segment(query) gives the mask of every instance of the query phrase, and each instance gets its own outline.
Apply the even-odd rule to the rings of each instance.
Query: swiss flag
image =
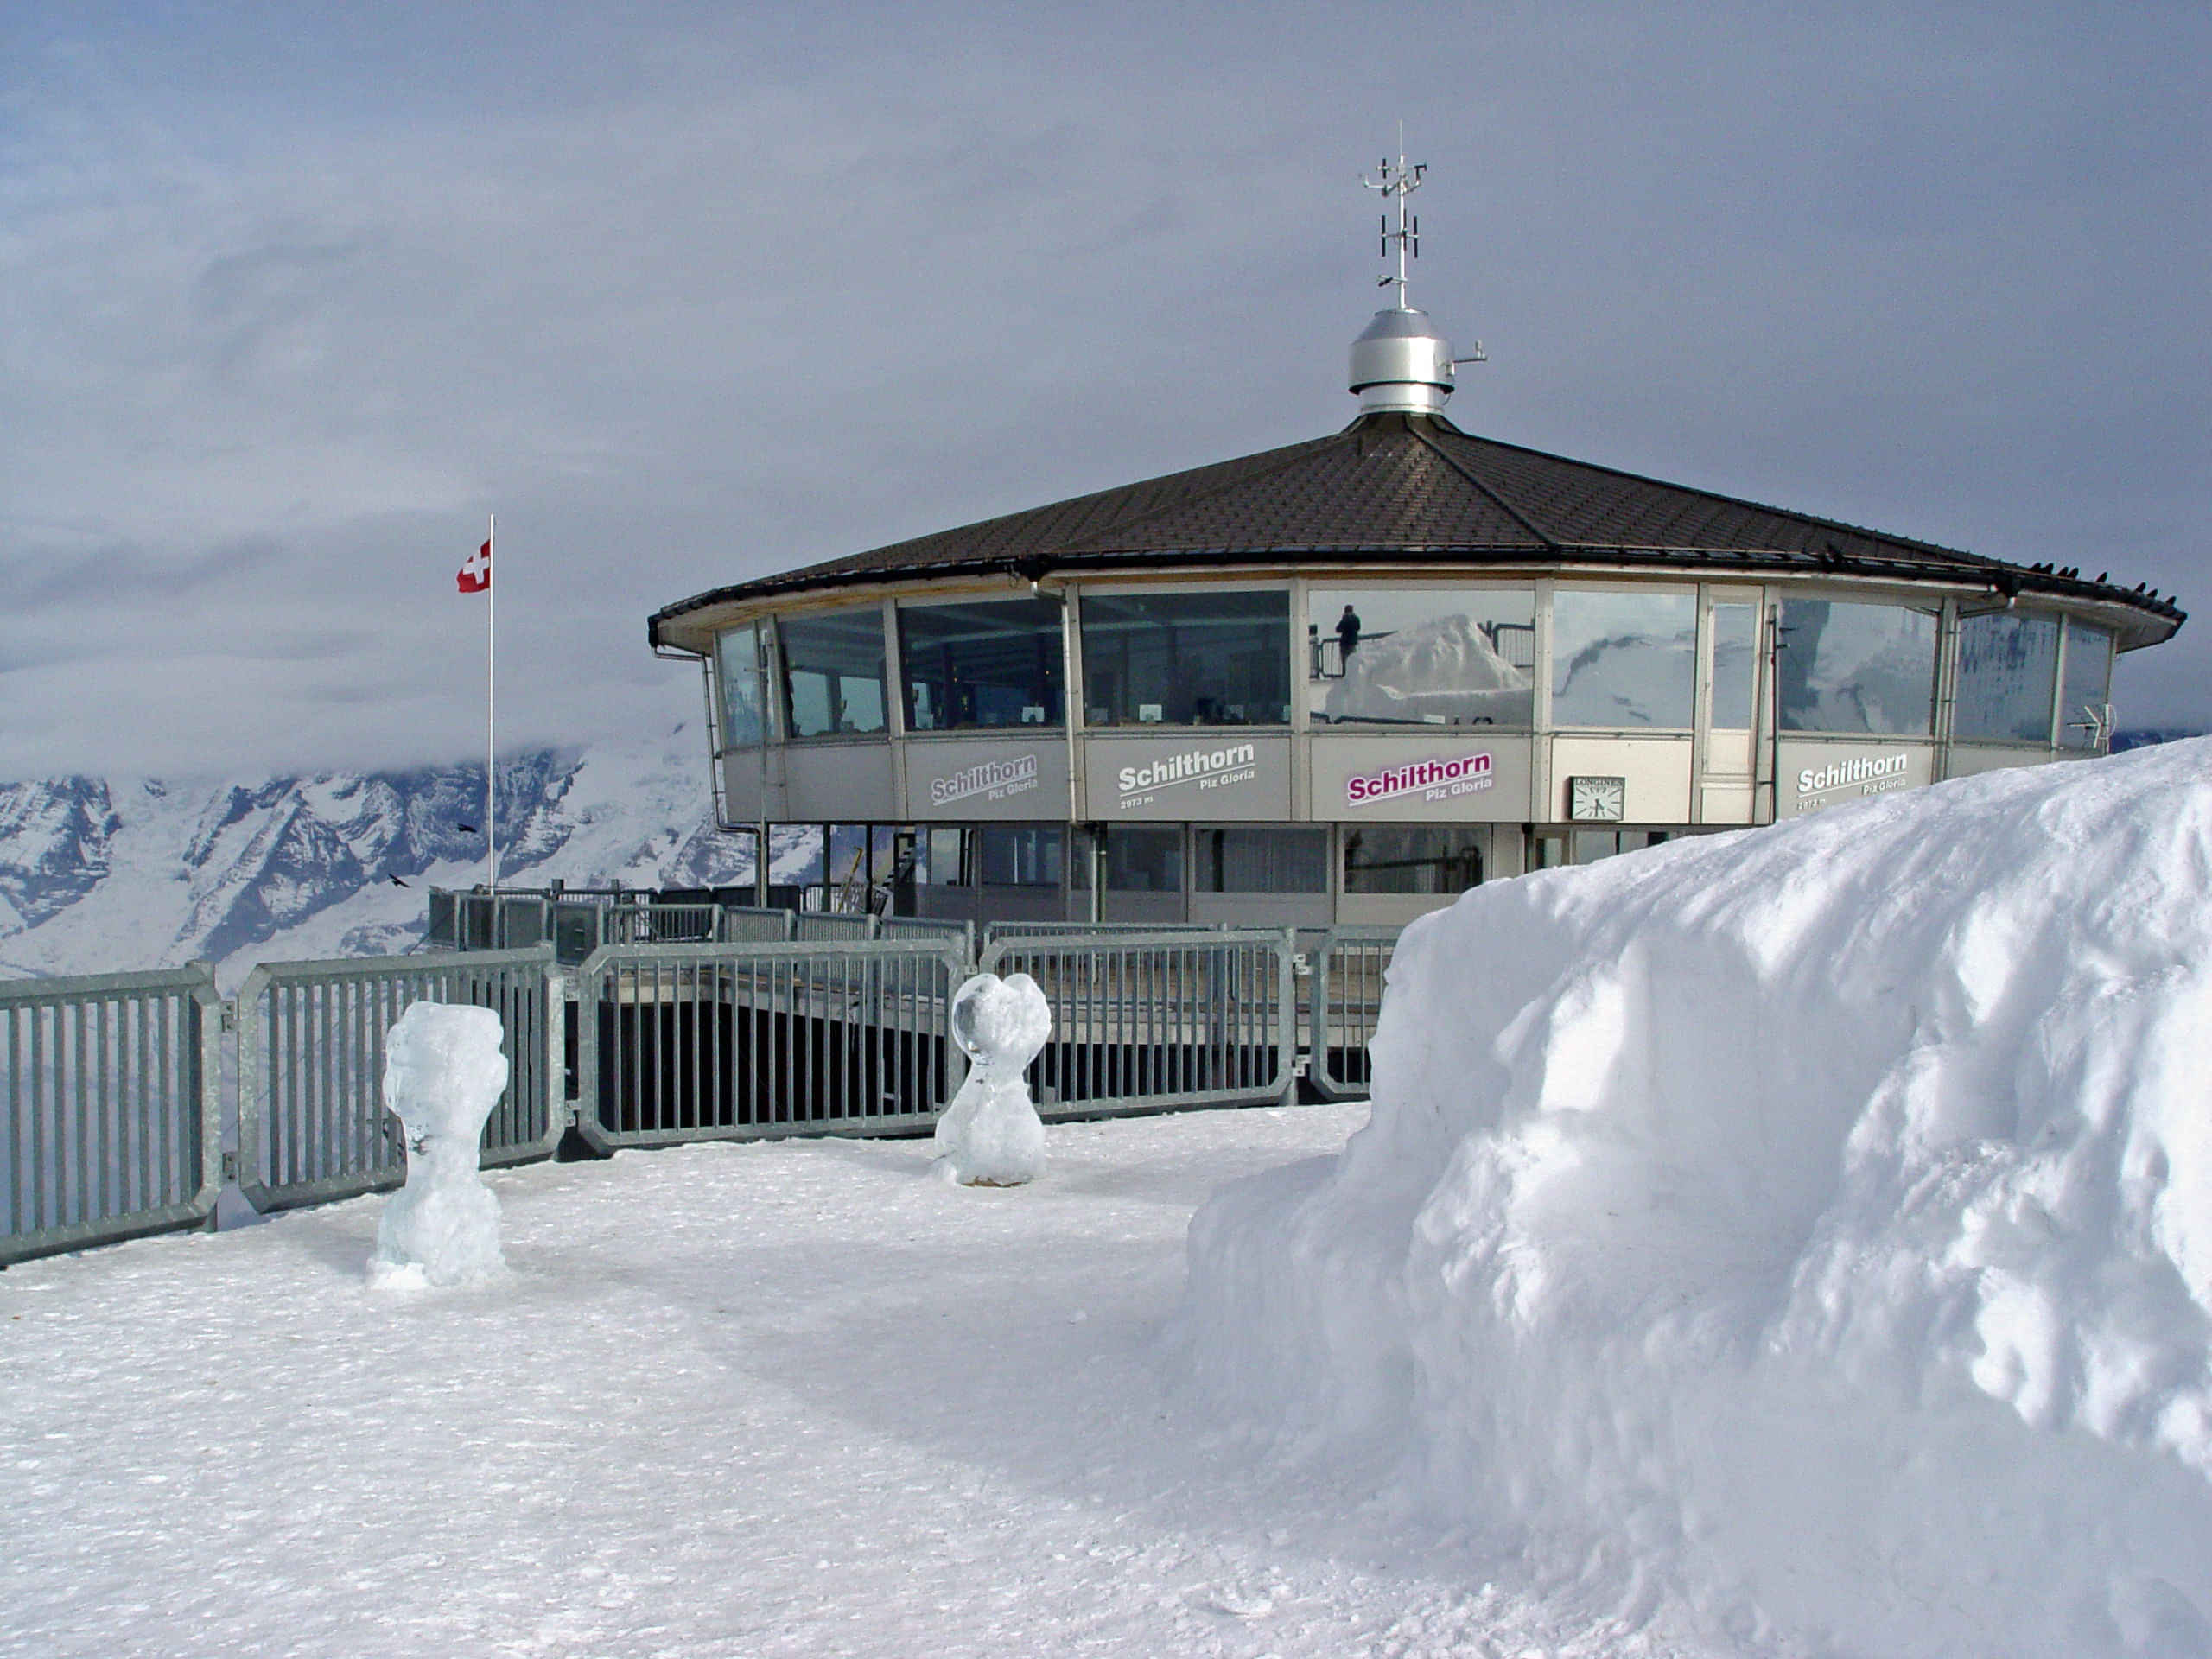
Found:
[[[492,584],[492,543],[488,539],[461,566],[457,574],[457,592],[466,594],[487,591]]]

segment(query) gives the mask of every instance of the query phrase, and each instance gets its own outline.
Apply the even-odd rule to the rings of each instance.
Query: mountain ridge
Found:
[[[467,887],[484,879],[484,766],[480,763],[211,779],[72,776],[0,783],[0,976],[105,973],[213,960],[226,984],[239,981],[253,961],[404,952],[422,941],[429,886]],[[499,821],[502,878],[532,885],[723,886],[752,880],[751,838],[720,831],[713,823],[703,742],[688,721],[658,739],[577,750],[540,748],[500,757]]]

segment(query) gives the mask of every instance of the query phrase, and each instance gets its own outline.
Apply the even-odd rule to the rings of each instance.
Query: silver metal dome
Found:
[[[1350,349],[1350,390],[1360,397],[1363,412],[1439,412],[1453,390],[1455,372],[1452,347],[1425,312],[1409,307],[1380,310]]]

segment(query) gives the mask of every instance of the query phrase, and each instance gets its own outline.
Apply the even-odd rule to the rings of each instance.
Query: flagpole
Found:
[[[496,711],[496,603],[498,589],[496,576],[496,513],[487,518],[487,549],[490,554],[487,572],[487,683],[486,831],[490,890],[496,893],[499,879],[499,866],[496,820],[495,721]]]

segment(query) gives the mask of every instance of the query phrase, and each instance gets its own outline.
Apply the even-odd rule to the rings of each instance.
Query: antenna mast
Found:
[[[1419,257],[1419,216],[1408,213],[1407,198],[1421,186],[1427,164],[1408,164],[1404,155],[1402,121],[1399,124],[1399,153],[1395,162],[1387,156],[1380,162],[1377,178],[1370,179],[1363,175],[1361,182],[1395,207],[1395,229],[1391,226],[1391,213],[1387,209],[1380,219],[1380,241],[1382,257],[1389,258],[1395,243],[1395,274],[1377,277],[1377,286],[1395,287],[1396,308],[1407,309],[1408,260]]]

